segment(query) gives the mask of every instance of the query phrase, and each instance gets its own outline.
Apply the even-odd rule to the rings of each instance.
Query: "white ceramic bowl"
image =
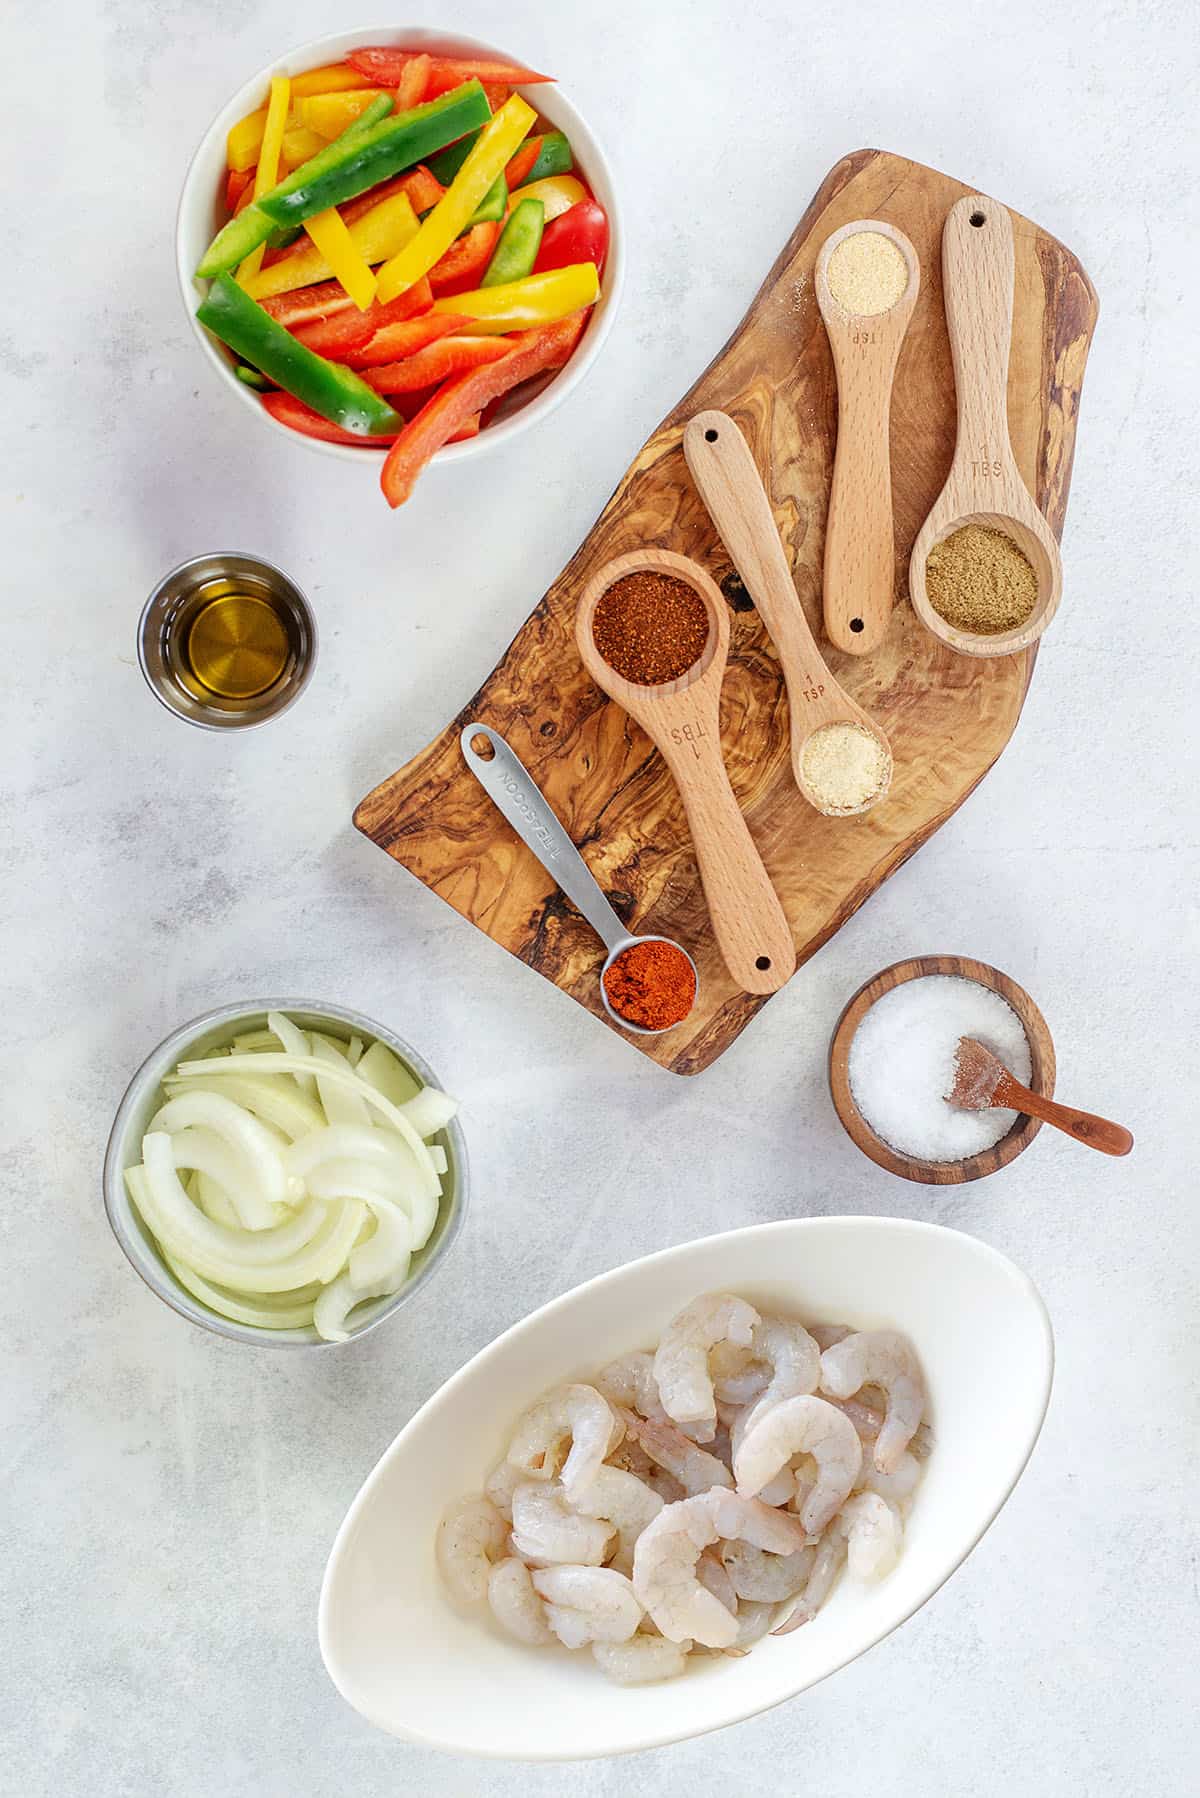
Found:
[[[479,39],[416,28],[400,30],[394,25],[326,35],[289,51],[255,73],[217,114],[194,154],[184,180],[176,224],[177,271],[185,308],[206,362],[225,390],[272,432],[328,456],[363,464],[378,478],[378,456],[356,448],[307,437],[275,421],[243,383],[195,316],[208,284],[196,282],[192,273],[224,217],[219,201],[226,169],[226,137],[233,123],[262,105],[272,75],[293,74],[342,59],[350,50],[378,44],[395,44],[461,55],[480,53],[517,59],[512,46],[496,46]],[[496,420],[475,437],[440,449],[437,463],[461,462],[504,443],[545,416],[574,390],[597,359],[615,319],[624,279],[624,250],[620,214],[611,169],[595,135],[555,82],[518,89],[553,126],[567,134],[585,179],[609,217],[610,241],[600,296],[576,353],[545,387],[509,415]]]
[[[329,1348],[343,1345],[325,1340],[312,1327],[274,1331],[243,1324],[214,1313],[181,1285],[162,1259],[156,1243],[130,1199],[123,1171],[141,1161],[141,1145],[148,1123],[162,1102],[161,1081],[180,1061],[226,1047],[237,1035],[265,1029],[268,1011],[283,1012],[305,1028],[329,1028],[383,1042],[425,1085],[442,1086],[435,1072],[408,1044],[374,1021],[354,1011],[308,1000],[280,999],[228,1006],[205,1014],[177,1028],[154,1049],[133,1076],[119,1106],[111,1129],[103,1171],[103,1195],[110,1226],[130,1264],[155,1294],[186,1320],[224,1338],[256,1346]],[[351,1319],[351,1344],[405,1304],[432,1275],[458,1235],[464,1221],[469,1195],[469,1172],[465,1140],[455,1118],[433,1139],[446,1150],[448,1165],[437,1222],[426,1246],[414,1256],[407,1281],[397,1294],[365,1303]]]
[[[714,1236],[631,1263],[569,1292],[505,1333],[445,1384],[400,1433],[357,1495],[333,1545],[320,1600],[319,1635],[326,1666],[339,1691],[364,1717],[393,1734],[457,1753],[535,1760],[600,1756],[646,1749],[733,1723],[799,1693],[864,1652],[922,1606],[976,1545],[1020,1476],[1041,1428],[1052,1383],[1053,1347],[1048,1313],[1029,1279],[997,1252],[964,1234],[924,1223],[872,1218],[789,1220]],[[674,1311],[712,1288],[729,1290],[813,1322],[897,1326],[914,1341],[928,1378],[935,1445],[914,1503],[902,1558],[892,1574],[872,1588],[844,1579],[814,1621],[789,1636],[762,1641],[745,1658],[695,1657],[681,1679],[626,1689],[608,1683],[588,1655],[518,1646],[491,1625],[485,1610],[463,1613],[447,1598],[435,1567],[433,1533],[449,1501],[478,1488],[504,1452],[517,1414],[552,1382],[588,1376],[618,1353],[652,1344]]]

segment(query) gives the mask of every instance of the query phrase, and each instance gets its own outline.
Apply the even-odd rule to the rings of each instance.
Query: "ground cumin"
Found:
[[[699,659],[709,636],[709,616],[704,600],[687,582],[649,570],[638,570],[619,579],[603,593],[593,613],[592,636],[602,658],[623,678],[638,685],[655,686],[677,679]]]
[[[689,958],[674,944],[660,940],[644,940],[634,944],[620,954],[604,974],[603,983],[610,1006],[627,1021],[646,1030],[662,1030],[683,1020],[693,1008],[696,991],[696,975]]]
[[[857,723],[837,721],[818,728],[805,742],[801,756],[801,773],[819,809],[827,813],[851,813],[862,809],[884,789],[889,778],[890,760],[887,750],[877,737]]]
[[[926,565],[926,589],[931,605],[946,622],[969,633],[992,634],[1016,628],[1031,616],[1037,599],[1037,579],[1033,566],[1015,541],[1001,530],[970,523],[958,529],[929,552]]]

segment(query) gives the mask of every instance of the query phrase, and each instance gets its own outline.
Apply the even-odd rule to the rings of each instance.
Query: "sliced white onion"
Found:
[[[262,1231],[231,1230],[204,1217],[184,1191],[175,1170],[171,1137],[164,1132],[148,1133],[142,1143],[146,1183],[158,1211],[169,1220],[173,1234],[184,1239],[184,1246],[174,1252],[188,1254],[188,1241],[199,1251],[248,1268],[265,1265],[298,1251],[316,1235],[325,1219],[326,1207],[322,1201],[312,1198],[287,1222]]]
[[[374,1232],[350,1252],[348,1271],[354,1289],[364,1294],[370,1289],[395,1292],[406,1276],[412,1250],[412,1232],[408,1217],[399,1207],[377,1199],[369,1202],[377,1223]]]
[[[186,1191],[203,1212],[213,1221],[235,1229],[241,1227],[237,1212],[221,1186],[203,1171],[197,1170],[184,1183]]]
[[[434,1087],[426,1087],[399,1108],[422,1139],[426,1139],[436,1134],[455,1116],[459,1108],[457,1102]]]
[[[317,1074],[316,1083],[322,1108],[331,1125],[352,1125],[367,1129],[371,1127],[371,1115],[366,1102],[359,1091],[349,1090]],[[334,1067],[340,1072],[348,1071],[348,1064],[344,1055],[339,1049],[314,1032],[311,1041],[311,1054],[313,1059],[327,1067]]]
[[[351,1067],[356,1067],[364,1054],[364,1045],[362,1039],[356,1033],[350,1037],[346,1050],[346,1057]]]
[[[239,1295],[206,1280],[183,1262],[168,1254],[163,1254],[167,1265],[181,1284],[211,1310],[236,1322],[270,1330],[289,1330],[312,1325],[315,1299],[323,1289],[314,1283],[296,1293],[279,1294],[273,1304],[271,1295],[262,1295],[256,1300]]]
[[[431,1159],[438,1174],[443,1177],[447,1174],[449,1165],[447,1152],[441,1145],[432,1143],[428,1145]]]
[[[325,1117],[319,1105],[302,1094],[290,1082],[237,1074],[220,1074],[221,1060],[217,1058],[211,1065],[216,1072],[197,1078],[182,1079],[176,1074],[163,1079],[164,1089],[172,1096],[191,1090],[210,1091],[229,1098],[281,1132],[291,1142],[325,1125]],[[264,1052],[238,1057],[240,1065],[253,1064],[266,1059]]]
[[[397,1056],[382,1043],[377,1041],[366,1050],[356,1069],[359,1076],[395,1105],[401,1106],[421,1090],[419,1081]]]
[[[359,1290],[353,1283],[348,1270],[327,1286],[318,1299],[314,1308],[314,1324],[320,1334],[328,1340],[347,1341],[350,1333],[345,1327],[346,1318],[356,1306],[371,1298],[390,1296],[403,1284],[404,1273],[400,1274],[395,1284],[388,1284],[378,1289]]]
[[[270,1012],[268,1016],[268,1028],[271,1036],[276,1038],[286,1052],[302,1056],[311,1053],[309,1036],[289,1018],[279,1012]],[[312,1075],[301,1073],[291,1076],[301,1091],[310,1096],[315,1096],[316,1084]]]
[[[198,1139],[194,1150],[204,1158],[198,1161],[179,1160],[177,1145],[176,1166],[201,1166],[226,1188],[246,1228],[267,1228],[275,1220],[271,1208],[287,1198],[287,1179],[278,1139],[260,1121],[228,1097],[206,1092],[185,1091],[162,1106],[149,1125],[150,1132],[165,1131],[186,1138],[196,1128]],[[224,1172],[214,1163],[210,1145],[205,1138],[210,1132],[232,1151],[235,1161]]]

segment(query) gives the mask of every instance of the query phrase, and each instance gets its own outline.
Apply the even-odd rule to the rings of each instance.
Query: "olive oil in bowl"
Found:
[[[207,728],[241,728],[278,716],[299,695],[311,671],[316,649],[316,628],[304,597],[283,572],[253,558],[230,553],[196,557],[167,576],[147,601],[139,632],[139,660],[155,696],[177,715]]]

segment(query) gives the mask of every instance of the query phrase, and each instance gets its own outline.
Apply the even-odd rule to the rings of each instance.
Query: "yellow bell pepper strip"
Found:
[[[341,91],[348,91],[379,87],[369,77],[343,63],[338,63],[314,68],[292,78],[293,96],[297,98]]]
[[[310,70],[291,78],[293,114],[289,121],[289,128],[302,123],[297,108],[301,98],[338,92],[369,90],[376,94],[379,90],[377,83],[342,64]],[[267,109],[263,106],[235,123],[227,135],[227,164],[230,169],[240,171],[253,167],[258,159],[266,123]]]
[[[402,422],[396,412],[356,373],[311,351],[244,293],[229,273],[221,274],[214,280],[207,297],[197,311],[197,318],[239,357],[335,425],[362,436],[399,431]]]
[[[433,313],[453,312],[473,319],[472,334],[489,334],[522,331],[556,322],[593,304],[600,295],[600,282],[595,264],[587,262],[518,280],[434,299]]]
[[[396,253],[418,234],[418,220],[406,193],[390,195],[346,227],[352,247],[368,265],[382,262]],[[292,291],[330,278],[333,271],[327,258],[316,245],[304,244],[261,271],[246,289],[256,300]]]
[[[297,111],[302,125],[328,141],[337,137],[349,125],[354,123],[383,90],[366,88],[355,91],[317,95],[298,100]],[[389,90],[389,113],[391,110],[391,94]]]
[[[378,296],[386,304],[431,270],[462,230],[536,120],[536,112],[519,95],[513,95],[488,123],[441,200],[424,219],[415,239],[385,265],[379,274]]]
[[[367,310],[375,296],[376,276],[361,252],[355,245],[348,228],[334,207],[305,221],[304,229],[311,241],[322,255],[337,279],[361,312]]]
[[[304,125],[300,124],[289,127],[283,139],[281,159],[281,167],[289,173],[300,167],[328,146],[329,140]]]
[[[590,197],[582,182],[572,175],[558,175],[531,182],[513,191],[509,201],[509,213],[522,199],[531,198],[542,200],[544,208],[544,219],[547,224],[581,201]]]
[[[279,161],[290,103],[290,81],[286,76],[271,79],[266,122],[259,161],[255,172],[252,203],[273,187],[278,179]],[[244,286],[258,273],[262,263],[265,244],[260,242],[240,264],[237,279]]]
[[[299,226],[307,218],[360,195],[415,164],[491,115],[482,86],[475,81],[400,115],[392,114],[364,130],[373,108],[334,141],[225,225],[204,253],[195,274],[207,280],[242,261],[254,246],[268,237],[275,228]],[[386,97],[373,105],[387,105]]]

